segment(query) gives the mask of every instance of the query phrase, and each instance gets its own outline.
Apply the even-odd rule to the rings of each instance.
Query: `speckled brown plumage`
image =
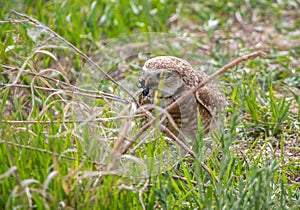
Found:
[[[155,104],[161,107],[165,108],[192,88],[208,78],[208,76],[202,71],[195,71],[187,61],[173,56],[158,56],[147,61],[144,65],[142,74],[140,80],[140,84],[143,89],[143,91],[139,98],[140,105],[149,104]],[[174,134],[187,141],[194,141],[198,133],[198,121],[197,110],[200,112],[202,123],[206,133],[212,130],[217,126],[219,113],[224,111],[227,105],[227,102],[224,95],[220,92],[214,83],[210,82],[205,86],[200,89],[193,95],[187,98],[185,102],[181,104],[169,112],[178,128],[175,128],[168,119],[165,123],[166,125]]]

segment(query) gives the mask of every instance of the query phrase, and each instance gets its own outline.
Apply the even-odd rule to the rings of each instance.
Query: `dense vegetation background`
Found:
[[[205,208],[234,209],[299,209],[300,201],[299,185],[300,181],[300,109],[300,2],[295,0],[275,1],[260,0],[226,1],[209,1],[127,0],[123,1],[23,0],[23,1],[0,1],[0,87],[1,95],[0,118],[0,208],[75,209],[151,209],[155,208],[170,209],[201,209]],[[205,159],[205,163],[221,182],[217,183],[201,167],[201,151],[197,160],[182,160],[180,166],[146,178],[139,178],[114,174],[106,168],[101,168],[80,143],[82,138],[74,133],[75,124],[69,110],[74,99],[72,94],[76,88],[78,75],[83,71],[86,84],[93,81],[94,76],[101,84],[99,90],[105,93],[94,92],[92,96],[110,93],[114,101],[117,97],[128,99],[108,79],[100,79],[94,75],[95,69],[81,53],[101,64],[103,57],[107,63],[120,63],[117,51],[130,55],[134,47],[136,52],[142,51],[144,44],[137,36],[146,32],[157,32],[154,38],[170,37],[171,45],[160,48],[161,52],[180,53],[172,50],[174,36],[185,37],[189,42],[185,50],[200,49],[205,65],[210,69],[207,73],[212,73],[233,59],[253,51],[260,50],[267,52],[267,57],[250,60],[227,72],[216,80],[230,103],[226,114],[226,120],[219,133],[212,137],[217,143],[217,149]],[[125,61],[115,74],[136,84],[140,69],[133,60]],[[101,109],[101,119],[109,119],[118,115],[111,111],[111,101],[101,98],[95,102]],[[118,123],[104,121],[99,123],[106,129],[107,138],[118,137]],[[61,40],[44,28],[33,24],[25,18],[12,12],[13,10],[27,15],[60,35]],[[139,156],[145,156],[157,150],[152,144],[140,149]],[[196,60],[200,56],[190,53],[185,59]],[[71,51],[67,41],[73,45]]]

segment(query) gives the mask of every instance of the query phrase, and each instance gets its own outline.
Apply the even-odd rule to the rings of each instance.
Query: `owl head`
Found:
[[[161,56],[150,59],[144,64],[140,80],[139,81],[140,87],[143,88],[143,93],[142,91],[143,96],[153,95],[157,91],[159,91],[162,97],[169,97],[174,95],[179,88],[184,88],[185,84],[182,79],[182,75],[179,68],[184,66],[189,65],[187,62],[178,58],[170,56]]]

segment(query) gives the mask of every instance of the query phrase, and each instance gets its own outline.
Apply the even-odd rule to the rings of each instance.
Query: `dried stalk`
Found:
[[[110,117],[108,118],[98,118],[90,120],[65,120],[55,121],[57,120],[52,121],[48,121],[30,120],[21,121],[15,120],[8,120],[2,121],[3,123],[12,124],[35,124],[39,123],[39,124],[62,123],[75,123],[92,122],[109,122],[111,121],[125,119],[140,118],[146,116],[143,114],[136,114],[138,115],[130,116]]]
[[[11,20],[1,21],[0,20],[0,25],[2,25],[10,23],[12,24],[21,23],[30,22],[27,20],[17,20],[9,19]]]
[[[0,84],[0,87],[6,87],[4,88],[11,87],[24,88],[28,88],[32,89],[32,88],[41,90],[54,92],[61,91],[62,91],[67,94],[73,94],[81,96],[85,96],[87,97],[99,99],[99,98],[104,99],[108,99],[117,101],[121,102],[125,104],[128,104],[128,101],[124,99],[111,94],[109,94],[102,92],[98,91],[96,92],[104,95],[94,95],[86,93],[74,91],[75,90],[64,90],[51,88],[36,86],[27,85],[15,84]],[[87,90],[86,92],[88,92]]]
[[[131,103],[126,99],[124,99],[112,94],[111,94],[97,90],[98,91],[90,90],[86,90],[78,87],[69,83],[43,75],[35,72],[27,71],[29,70],[24,70],[23,73],[24,73],[47,79],[54,82],[57,86],[62,85],[66,86],[70,88],[69,91],[72,91],[73,94],[75,89],[76,90],[84,93],[89,93],[97,95],[103,95],[103,98],[108,99],[119,101],[120,101],[126,104],[127,103]],[[10,70],[11,71],[16,71],[20,70],[16,67],[13,67],[5,65],[1,65],[2,67]],[[6,84],[7,86],[11,87],[18,86],[18,85]],[[98,98],[99,97],[94,97],[90,95],[83,95],[86,96],[94,98]],[[52,89],[52,91],[57,91],[60,89]],[[2,72],[2,74],[9,74],[6,72]],[[0,84],[0,87],[6,85],[4,84]],[[19,86],[25,88],[26,86],[22,85],[24,86],[19,85]],[[51,88],[47,89],[43,89],[51,91]],[[27,88],[32,87],[28,85]],[[38,88],[40,86],[35,86],[36,89],[36,87]],[[76,94],[78,93],[76,92],[74,93]]]
[[[123,86],[116,81],[105,71],[96,63],[89,57],[84,53],[68,41],[52,30],[48,27],[41,24],[36,20],[24,14],[16,12],[17,11],[13,11],[11,12],[18,16],[24,18],[35,25],[37,27],[43,28],[45,30],[64,43],[69,47],[72,49],[82,57],[85,59],[95,67],[96,67],[96,69],[102,72],[108,79],[121,88],[130,96],[135,103],[137,103],[134,96]],[[17,77],[14,83],[14,85],[19,78],[20,77]]]
[[[242,61],[246,61],[250,59],[253,59],[257,57],[265,57],[266,55],[266,53],[262,51],[257,51],[252,53],[244,55],[235,59],[224,66],[219,70],[213,74],[209,76],[206,80],[189,90],[186,94],[182,96],[175,101],[166,108],[168,112],[170,111],[196,92],[198,90],[203,87],[217,77],[223,74],[228,70],[234,67],[238,64],[242,62]]]

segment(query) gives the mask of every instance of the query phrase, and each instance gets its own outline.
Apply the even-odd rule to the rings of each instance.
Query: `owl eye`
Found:
[[[163,72],[156,75],[157,77],[157,79],[168,79],[172,77],[173,75],[173,73],[168,71],[164,72]]]

